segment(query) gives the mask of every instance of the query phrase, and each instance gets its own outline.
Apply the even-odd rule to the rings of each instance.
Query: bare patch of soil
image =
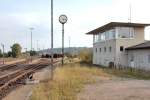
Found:
[[[78,94],[78,100],[150,100],[150,81],[148,80],[141,80],[131,79],[113,78],[109,80],[100,79],[102,80],[100,81],[98,81],[94,84],[89,85],[85,86],[85,87],[82,92]]]

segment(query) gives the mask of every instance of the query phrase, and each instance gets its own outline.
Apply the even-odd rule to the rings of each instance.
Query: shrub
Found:
[[[79,55],[79,57],[81,60],[81,62],[90,63],[92,63],[92,58],[93,54],[92,56],[92,50],[90,49],[84,49],[80,51],[78,57]]]

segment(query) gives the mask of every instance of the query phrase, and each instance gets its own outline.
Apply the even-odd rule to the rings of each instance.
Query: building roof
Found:
[[[107,30],[111,29],[115,27],[143,27],[150,26],[150,24],[138,23],[132,23],[118,22],[111,22],[107,24],[98,28],[91,31],[85,34],[98,34],[99,32],[103,32]]]
[[[126,48],[126,50],[131,50],[144,49],[150,49],[150,41],[149,41],[147,42],[146,42],[133,46]]]

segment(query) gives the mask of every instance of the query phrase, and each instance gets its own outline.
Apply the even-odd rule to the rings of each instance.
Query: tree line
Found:
[[[4,56],[5,57],[10,57],[17,58],[21,56],[22,54],[21,50],[22,52],[22,48],[20,44],[18,43],[13,44],[10,48],[11,48],[11,51],[9,51],[6,53],[5,51],[4,55],[1,49],[0,50],[0,58]],[[29,53],[32,57],[33,56],[37,54],[36,51],[29,51]]]

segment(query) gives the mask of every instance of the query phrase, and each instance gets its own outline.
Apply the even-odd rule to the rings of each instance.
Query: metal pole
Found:
[[[64,64],[64,24],[62,24],[62,67]]]
[[[25,53],[26,59],[27,61],[27,48],[23,48],[25,49]]]
[[[70,50],[70,45],[71,39],[69,36],[69,48]]]
[[[53,80],[53,0],[51,0],[51,80]]]
[[[1,44],[3,49],[3,65],[4,63],[4,44]]]
[[[32,63],[32,48],[33,50],[32,45],[32,30],[35,28],[30,28],[31,32],[31,49],[30,53],[31,61]]]
[[[32,61],[32,29],[31,31],[31,63]]]
[[[37,52],[39,49],[38,48],[38,44],[39,40],[37,40]]]

